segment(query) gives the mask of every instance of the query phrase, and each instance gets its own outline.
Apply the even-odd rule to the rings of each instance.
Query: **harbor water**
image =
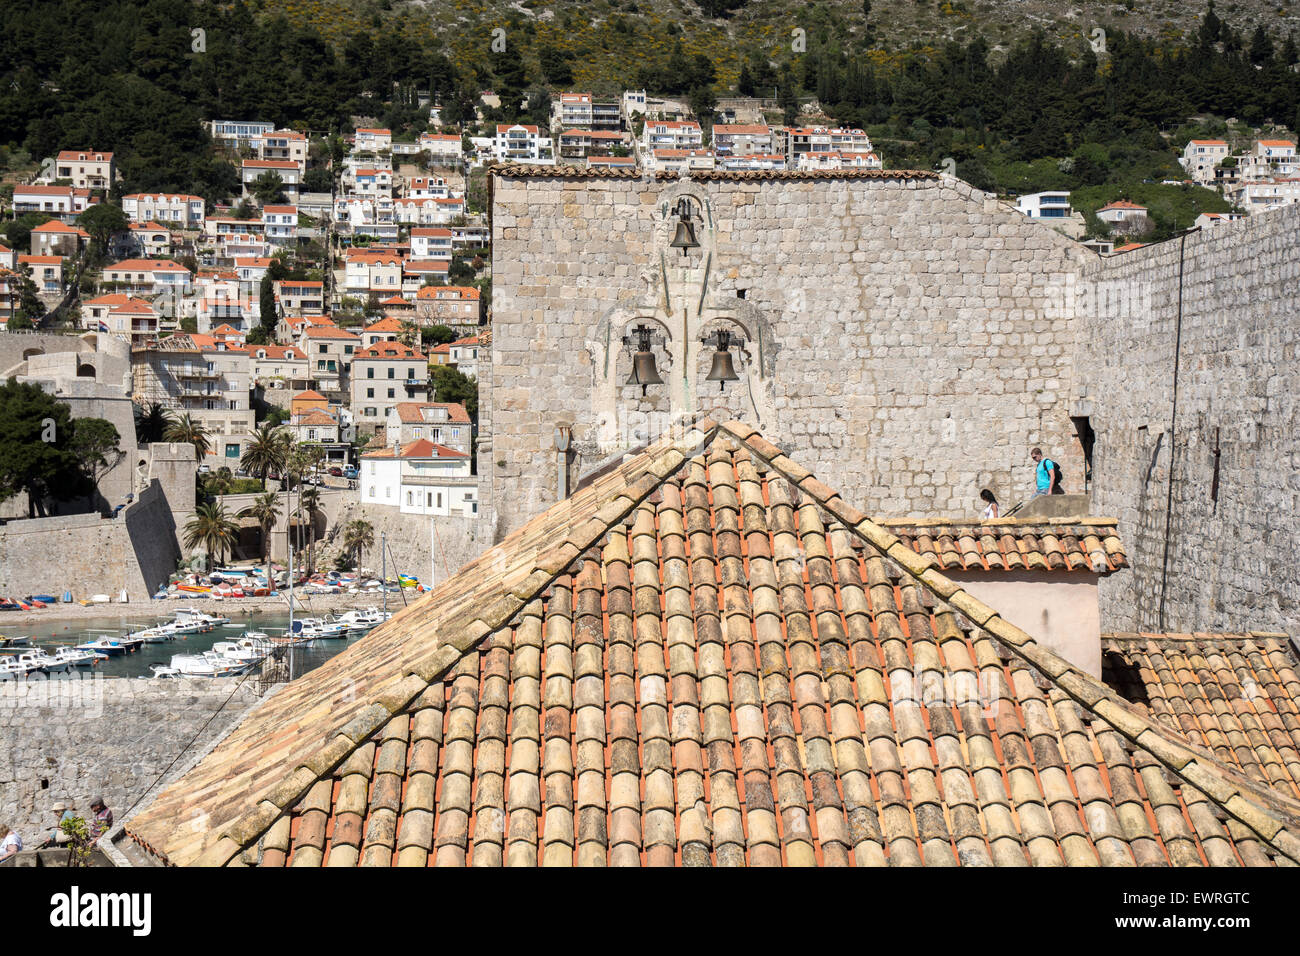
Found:
[[[96,665],[93,672],[108,677],[151,677],[150,665],[169,663],[174,654],[199,654],[210,649],[215,642],[235,639],[248,630],[262,631],[273,637],[284,635],[289,625],[288,611],[268,611],[239,614],[236,606],[221,613],[231,619],[229,624],[216,626],[212,631],[177,636],[175,640],[154,644],[142,644],[137,651],[103,660]],[[48,622],[31,623],[3,629],[6,637],[30,636],[32,648],[42,648],[52,654],[59,646],[72,646],[104,636],[122,636],[171,618],[161,614],[157,620],[114,615],[110,612],[101,617],[68,621],[51,618]],[[312,645],[293,649],[293,673],[295,677],[312,670],[366,635],[357,631],[344,639],[317,640]],[[17,653],[27,648],[14,648],[7,653]]]

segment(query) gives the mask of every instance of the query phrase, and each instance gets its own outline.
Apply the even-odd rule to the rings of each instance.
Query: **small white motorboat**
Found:
[[[17,659],[19,663],[26,666],[29,673],[39,671],[47,674],[67,672],[72,666],[68,663],[50,655],[42,647],[20,654]]]
[[[93,652],[80,650],[69,646],[64,646],[56,648],[53,658],[66,662],[70,668],[81,667],[93,667],[101,658]]]
[[[229,618],[210,614],[194,608],[180,608],[174,612],[174,623],[183,625],[190,624],[198,624],[208,628],[212,628],[231,623]]]

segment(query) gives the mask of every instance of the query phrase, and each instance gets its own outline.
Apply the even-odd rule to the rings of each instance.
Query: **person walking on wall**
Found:
[[[1044,457],[1041,449],[1036,447],[1032,451],[1030,456],[1036,465],[1035,469],[1036,489],[1033,497],[1050,494],[1062,494],[1063,491],[1060,486],[1060,469],[1058,464],[1052,460]]]
[[[986,506],[982,514],[982,521],[996,520],[999,516],[999,506],[997,501],[991,490],[985,488],[980,491],[980,499],[984,501]]]

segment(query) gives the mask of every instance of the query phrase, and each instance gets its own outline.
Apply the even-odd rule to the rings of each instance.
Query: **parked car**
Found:
[[[343,469],[343,477],[350,479],[356,479],[359,474],[356,466],[350,465]]]
[[[328,474],[334,477],[343,477],[343,469],[337,466],[329,468]]]
[[[206,474],[211,472],[211,466],[205,463],[198,466],[198,473],[202,474]]]

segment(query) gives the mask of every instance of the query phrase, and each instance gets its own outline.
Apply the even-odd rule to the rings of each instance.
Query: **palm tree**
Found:
[[[196,460],[201,462],[211,449],[211,441],[205,425],[200,421],[193,419],[188,412],[174,419],[166,427],[163,437],[166,442],[187,443],[194,445]]]
[[[288,437],[287,430],[267,422],[248,434],[252,437],[240,459],[241,466],[264,482],[270,473],[283,471],[286,462]]]
[[[399,332],[397,338],[398,342],[409,347],[414,347],[419,343],[421,334],[419,325],[407,319],[401,320]]]
[[[305,510],[307,514],[309,531],[309,539],[307,569],[309,575],[314,573],[314,548],[315,540],[314,519],[321,511],[321,498],[319,490],[313,487],[303,490],[299,497],[299,510]]]
[[[263,560],[267,567],[266,571],[268,587],[274,587],[270,564],[270,531],[274,527],[279,516],[278,495],[274,492],[267,492],[256,496],[253,504],[239,513],[241,517],[247,516],[255,518],[261,527],[262,537]]]
[[[160,402],[154,402],[146,406],[135,406],[134,414],[137,444],[142,445],[162,441],[173,420],[172,416]]]
[[[214,558],[221,559],[231,550],[238,539],[238,525],[226,512],[224,506],[216,503],[198,505],[194,517],[185,526],[185,544],[187,548],[194,549],[201,547],[207,554],[210,568]]]
[[[360,561],[361,551],[374,547],[374,534],[372,524],[361,519],[353,519],[344,529],[344,550],[354,553],[354,567],[358,572],[361,566]]]

